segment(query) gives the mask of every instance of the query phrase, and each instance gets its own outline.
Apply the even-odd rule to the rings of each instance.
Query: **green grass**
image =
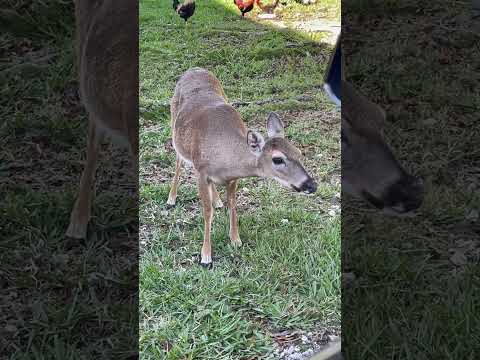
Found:
[[[311,20],[321,19],[341,21],[341,1],[333,0],[325,0],[321,1],[317,0],[314,4],[303,5],[301,1],[289,0],[281,0],[278,6],[275,10],[275,14],[282,20],[289,23],[294,22],[301,22]],[[257,15],[262,13],[261,9],[255,7],[249,14]],[[262,2],[268,5],[274,3],[274,0],[266,0]],[[253,15],[245,15],[249,17]]]
[[[282,19],[289,20],[306,21],[304,20],[324,18],[328,20],[332,20],[341,21],[341,1],[331,0],[315,1],[315,3],[307,6],[295,1],[287,1],[284,7],[279,7],[278,13]]]
[[[346,65],[350,79],[375,101],[384,106],[389,114],[385,132],[401,161],[414,173],[423,177],[426,183],[426,198],[418,216],[412,219],[399,219],[381,215],[350,199],[343,199],[342,219],[343,263],[346,271],[353,272],[357,279],[351,286],[344,288],[342,323],[345,337],[349,339],[348,359],[475,359],[480,351],[480,316],[478,218],[479,203],[478,172],[480,165],[477,154],[479,136],[478,117],[479,98],[478,73],[474,70],[479,58],[478,37],[471,34],[470,2],[452,2],[448,10],[440,0],[420,4],[413,1],[356,1],[345,9],[344,21],[349,24],[349,31],[344,33]],[[465,254],[465,261],[459,262],[452,258],[456,251]]]
[[[187,27],[172,10],[169,2],[143,0],[140,4],[140,100],[141,112],[140,151],[140,210],[141,232],[140,299],[140,349],[142,359],[247,359],[272,357],[274,334],[280,331],[338,329],[340,322],[340,224],[338,213],[331,215],[339,189],[338,179],[339,163],[339,115],[321,91],[323,76],[332,47],[319,42],[320,36],[272,28],[261,23],[240,19],[233,2],[216,0],[198,2],[196,11]],[[262,106],[253,104],[238,108],[247,126],[265,132],[264,123],[269,111],[278,111],[286,124],[286,134],[306,155],[306,166],[319,181],[319,190],[315,196],[307,197],[294,194],[271,181],[252,179],[240,180],[238,193],[239,231],[244,245],[238,250],[229,245],[227,211],[222,209],[215,212],[212,238],[215,266],[211,272],[198,266],[197,259],[203,239],[202,220],[194,177],[190,171],[183,168],[176,208],[167,211],[166,202],[174,169],[175,155],[170,143],[170,116],[168,106],[177,79],[184,71],[195,66],[207,68],[219,78],[230,101],[279,100]],[[294,100],[301,94],[311,95],[307,101]]]
[[[73,2],[56,0],[40,1],[8,1],[10,8],[0,10],[0,117],[0,262],[2,266],[0,273],[0,359],[59,359],[126,358],[130,350],[137,348],[138,306],[135,298],[138,269],[136,240],[137,226],[137,202],[128,192],[133,186],[128,170],[117,161],[127,158],[120,150],[104,151],[98,174],[97,194],[88,238],[84,241],[70,241],[64,235],[76,194],[85,155],[87,118],[78,99],[76,77],[73,64]]]

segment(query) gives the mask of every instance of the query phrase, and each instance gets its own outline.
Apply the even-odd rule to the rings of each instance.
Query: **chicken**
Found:
[[[244,17],[245,13],[249,12],[253,9],[255,2],[263,12],[268,13],[272,13],[279,3],[280,0],[275,0],[275,3],[271,5],[263,5],[260,0],[234,0],[234,3],[242,13],[242,17]]]
[[[194,14],[195,8],[195,1],[193,0],[186,0],[182,3],[179,2],[179,0],[173,0],[173,8],[177,14],[187,22],[188,18],[189,18]]]
[[[280,0],[275,0],[274,4],[268,5],[263,5],[260,0],[256,0],[256,2],[259,8],[265,13],[273,13],[273,12],[278,5]]]
[[[242,13],[242,17],[244,17],[245,13],[249,12],[253,9],[255,1],[256,0],[234,0],[234,3],[241,12]]]

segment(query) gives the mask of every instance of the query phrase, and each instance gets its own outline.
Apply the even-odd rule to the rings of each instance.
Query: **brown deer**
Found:
[[[365,200],[377,208],[382,210],[386,213],[396,215],[406,215],[419,208],[423,199],[424,188],[422,180],[407,173],[397,160],[382,136],[382,130],[385,119],[385,112],[377,105],[368,100],[365,96],[355,89],[350,83],[342,81],[342,128],[341,133],[342,155],[342,190]]]
[[[418,209],[422,203],[424,192],[423,181],[407,173],[397,160],[383,137],[383,127],[386,117],[385,111],[379,106],[368,99],[345,79],[345,71],[344,58],[342,55],[342,115],[341,119],[342,185],[342,191],[363,199],[372,205],[388,214],[397,215],[407,215]]]
[[[268,138],[264,139],[260,133],[247,129],[239,114],[228,102],[219,80],[209,71],[199,68],[193,68],[184,73],[178,81],[171,102],[171,120],[173,144],[177,154],[175,172],[167,204],[173,206],[176,201],[178,181],[182,162],[190,163],[194,168],[197,179],[199,196],[203,207],[204,223],[204,241],[201,253],[201,265],[211,268],[212,262],[210,235],[213,216],[213,205],[220,208],[222,204],[216,189],[216,185],[226,185],[227,201],[230,217],[230,241],[235,246],[241,245],[237,224],[236,199],[237,179],[251,177],[272,178],[281,184],[298,192],[312,193],[316,191],[316,183],[303,166],[301,152],[284,137],[284,125],[276,113],[270,113],[266,123]]]
[[[105,134],[111,135],[114,139],[128,146],[135,162],[135,168],[138,168],[138,2],[127,0],[76,0],[75,5],[76,31],[76,55],[79,78],[81,99],[89,115],[89,127],[86,162],[80,183],[79,193],[70,217],[70,223],[66,233],[68,237],[79,238],[86,237],[91,208],[93,186],[100,144]]]

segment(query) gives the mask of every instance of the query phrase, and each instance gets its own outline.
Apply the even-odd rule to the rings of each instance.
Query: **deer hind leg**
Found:
[[[204,223],[204,240],[201,252],[201,258],[200,265],[207,267],[211,267],[212,263],[211,244],[210,236],[214,210],[212,204],[212,198],[211,183],[210,185],[205,177],[200,175],[198,179],[198,183],[199,197],[200,197],[203,209]]]
[[[221,208],[223,207],[223,203],[217,191],[215,184],[211,183],[212,189],[212,194],[213,206],[216,208]]]
[[[80,183],[78,196],[70,216],[70,222],[66,234],[69,237],[80,239],[85,238],[87,234],[87,226],[90,218],[92,198],[92,187],[94,183],[100,142],[102,141],[103,135],[96,125],[92,115],[89,115],[89,131],[87,145],[86,165],[82,174]]]
[[[181,170],[181,165],[182,161],[179,155],[177,155],[176,160],[176,165],[175,174],[172,183],[167,203],[168,206],[174,206],[176,202],[178,184]]]
[[[237,211],[236,210],[236,192],[237,180],[232,180],[227,185],[227,200],[228,206],[230,213],[230,237],[232,245],[236,247],[241,246],[242,244],[241,240],[238,233]]]

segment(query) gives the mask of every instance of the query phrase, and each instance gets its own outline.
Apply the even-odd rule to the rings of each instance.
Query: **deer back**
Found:
[[[246,136],[247,130],[238,112],[229,104],[219,81],[213,74],[206,70],[199,68],[194,68],[189,70],[178,80],[171,103],[171,112],[173,136],[173,142],[176,150],[185,161],[197,163],[197,167],[207,163],[215,162],[226,166],[234,158],[235,148],[246,147]]]
[[[76,14],[76,49],[77,53],[81,98],[87,110],[97,124],[109,131],[129,138],[133,143],[138,135],[138,18],[138,3],[128,0],[77,0],[75,4]]]

